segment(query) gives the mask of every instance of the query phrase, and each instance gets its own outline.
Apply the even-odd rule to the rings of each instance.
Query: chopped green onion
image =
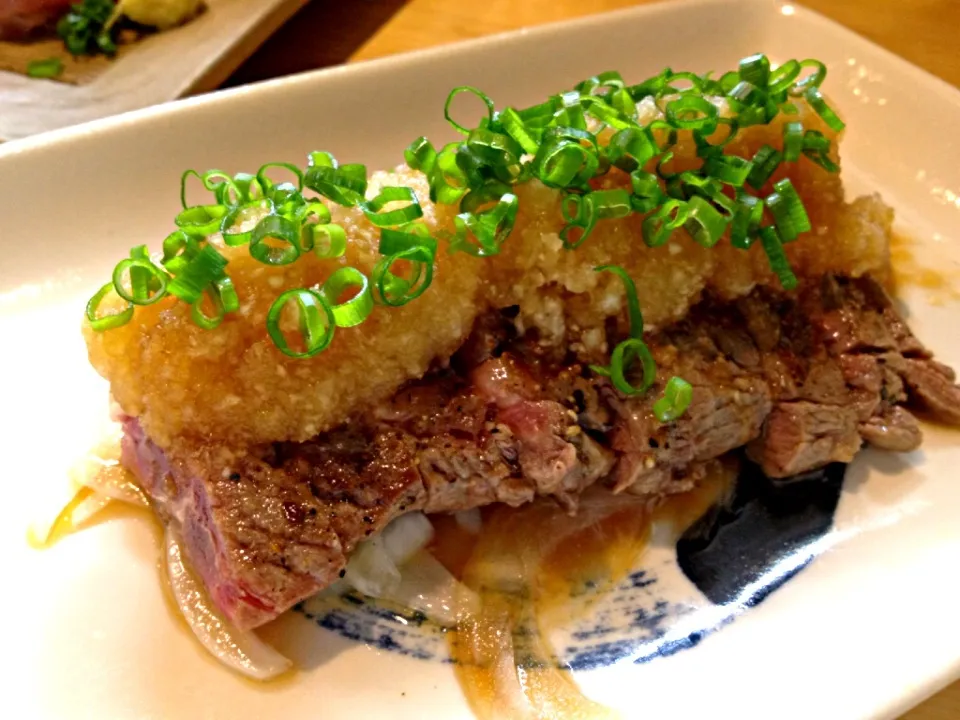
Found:
[[[384,304],[396,307],[404,305],[420,296],[428,288],[432,281],[434,256],[428,247],[421,245],[391,255],[378,261],[371,276],[374,286],[376,299]],[[393,267],[398,262],[407,262],[411,267],[411,277],[407,279],[393,272]]]
[[[226,313],[236,312],[239,308],[239,299],[232,281],[228,276],[224,276],[214,281],[215,290]]]
[[[731,155],[719,155],[710,158],[704,163],[703,170],[707,175],[733,187],[742,187],[746,181],[754,166],[752,162],[742,157]]]
[[[360,324],[369,316],[373,309],[374,303],[369,280],[362,272],[352,267],[341,267],[334,272],[324,283],[320,291],[324,296],[331,307],[335,323],[339,327],[352,327]],[[340,304],[339,299],[343,292],[352,288],[356,289],[355,295]]]
[[[301,253],[301,236],[300,229],[293,221],[288,218],[276,215],[267,215],[260,220],[252,232],[249,244],[249,251],[251,256],[265,264],[278,266],[292,263],[298,259]]]
[[[811,230],[811,224],[803,204],[789,179],[784,179],[774,184],[775,191],[766,197],[766,205],[773,216],[780,237],[783,243],[795,241],[800,234]]]
[[[168,292],[186,302],[192,304],[198,300],[209,284],[223,276],[224,270],[228,262],[217,250],[210,245],[204,245],[193,257],[186,261],[175,277],[168,285]]]
[[[784,161],[789,162],[797,161],[803,148],[803,141],[804,129],[802,123],[795,121],[784,123],[783,128],[784,144],[783,157]]]
[[[776,95],[788,91],[793,85],[801,70],[800,63],[795,60],[791,59],[774,69],[771,73],[768,82],[767,91],[772,95]]]
[[[606,265],[593,268],[596,272],[611,272],[617,275],[623,282],[626,294],[631,338],[642,339],[644,328],[644,322],[635,284],[625,269],[617,265]]]
[[[728,221],[715,207],[702,197],[695,195],[688,201],[687,207],[689,211],[688,218],[683,225],[693,240],[704,247],[709,248],[717,244],[725,230]]]
[[[456,231],[450,247],[454,251],[464,251],[475,256],[487,256],[499,253],[501,245],[509,235],[515,222],[519,203],[517,197],[511,193],[505,193],[493,208],[477,215],[470,212],[462,213],[455,218]],[[477,240],[476,246],[469,242],[470,234]]]
[[[228,212],[227,208],[221,205],[203,205],[190,207],[183,210],[177,215],[174,221],[179,228],[189,235],[197,237],[205,237],[218,231],[222,221]]]
[[[824,64],[816,60],[811,59],[807,59],[798,63],[796,76],[806,68],[812,68],[813,72],[795,83],[789,90],[789,94],[795,96],[803,95],[808,89],[817,88],[822,84],[826,76],[827,70]]]
[[[388,227],[400,225],[422,217],[423,212],[415,193],[411,188],[407,187],[393,186],[395,187],[384,187],[376,197],[369,201],[361,203],[361,209],[371,223],[378,227]],[[382,211],[389,203],[402,202],[408,203],[404,207],[386,211]]]
[[[790,266],[777,230],[771,226],[767,226],[760,229],[759,234],[762,246],[767,255],[773,272],[777,275],[782,287],[786,290],[794,290],[797,285],[797,279]]]
[[[63,73],[64,67],[62,60],[57,57],[51,57],[49,58],[30,61],[27,66],[27,75],[32,78],[44,78],[48,79],[58,77]]]
[[[304,229],[310,236],[310,244],[316,256],[322,259],[330,259],[342,257],[345,253],[347,240],[345,231],[341,225],[334,223],[323,223],[319,224],[307,224]]]
[[[737,208],[731,226],[730,240],[732,245],[739,249],[749,249],[763,219],[764,204],[763,200],[745,193],[738,196],[737,201]]]
[[[456,96],[462,93],[469,93],[477,97],[483,102],[487,109],[487,120],[492,121],[494,116],[495,108],[493,101],[484,93],[478,89],[472,86],[460,86],[453,89],[449,94],[444,107],[444,116],[449,124],[456,130],[465,135],[469,135],[470,130],[456,122],[451,116],[450,111],[452,103]]]
[[[839,172],[839,166],[833,162],[829,155],[831,144],[829,140],[820,132],[815,130],[807,130],[804,135],[803,142],[803,154],[812,161],[824,168],[829,172]]]
[[[238,205],[229,210],[222,220],[220,226],[221,237],[226,245],[234,247],[246,244],[250,241],[252,234],[252,229],[245,230],[241,229],[245,223],[258,217],[272,212],[274,208],[272,202],[268,200],[253,200],[242,205]]]
[[[632,172],[643,167],[650,160],[658,154],[658,149],[647,129],[638,127],[631,127],[619,131],[611,139],[606,149],[607,155],[611,164],[627,172]]]
[[[319,292],[309,289],[294,289],[282,293],[272,305],[267,314],[267,330],[274,343],[281,352],[293,358],[308,358],[314,356],[328,347],[333,338],[336,325],[332,310],[326,298]],[[292,349],[280,325],[282,311],[292,301],[299,310],[298,320],[300,333],[304,347],[303,351]]]
[[[741,60],[739,64],[739,74],[741,79],[748,82],[757,87],[764,88],[768,86],[770,75],[770,62],[766,55],[762,54],[756,54]]]
[[[120,297],[130,303],[143,306],[152,304],[162,299],[167,294],[167,274],[147,259],[135,259],[131,258],[120,261],[115,268],[113,274],[113,285],[115,290]],[[131,289],[129,293],[124,285],[124,275],[129,272]],[[152,280],[155,284],[155,290],[151,293],[149,288]]]
[[[654,212],[644,219],[642,226],[642,237],[647,246],[652,248],[661,246],[668,242],[673,231],[684,225],[689,218],[690,211],[687,202],[680,200],[672,199],[667,201]]]
[[[616,389],[626,396],[634,396],[646,392],[654,383],[656,376],[656,363],[648,347],[640,338],[629,338],[616,346],[611,356],[610,366],[606,368],[595,366],[590,366],[593,371],[609,378]],[[642,365],[642,378],[639,386],[633,386],[626,378],[626,372],[634,358],[639,358]]]
[[[216,328],[221,324],[226,313],[226,309],[220,295],[215,286],[210,285],[191,306],[191,320],[198,326],[206,330],[211,330]],[[213,306],[214,311],[214,315],[207,315],[203,308],[204,300],[208,298]]]
[[[845,128],[845,123],[837,116],[824,99],[818,88],[814,87],[810,87],[804,92],[804,97],[808,103],[831,129],[838,132]]]
[[[304,186],[341,205],[351,207],[363,202],[367,186],[366,167],[360,164],[337,165],[335,160],[329,153],[311,153],[310,163],[303,177]]]
[[[748,175],[746,182],[756,190],[760,191],[779,166],[783,156],[781,152],[769,145],[764,145],[755,153],[752,159],[753,168]]]
[[[654,415],[660,423],[672,422],[682,416],[688,409],[692,400],[693,388],[688,382],[674,375],[667,383],[662,397],[655,402],[652,407]]]
[[[706,135],[710,134],[716,129],[719,115],[717,107],[712,103],[704,98],[691,95],[686,95],[667,103],[665,114],[668,122],[676,128],[683,129],[696,130]]]
[[[297,180],[294,190],[298,191],[303,188],[303,172],[295,165],[291,163],[281,162],[272,162],[264,164],[260,167],[256,174],[256,178],[261,188],[265,193],[269,193],[271,189],[287,183],[276,183],[267,175],[267,171],[273,168],[280,168],[289,171]]]
[[[633,193],[630,198],[631,206],[635,212],[644,213],[651,211],[661,203],[663,196],[663,191],[658,177],[653,173],[638,169],[631,174],[631,184]]]
[[[87,320],[94,331],[101,332],[123,326],[132,320],[134,313],[134,304],[128,301],[126,307],[122,310],[104,315],[99,314],[100,305],[108,294],[115,291],[114,283],[110,282],[101,287],[88,301],[85,312]]]

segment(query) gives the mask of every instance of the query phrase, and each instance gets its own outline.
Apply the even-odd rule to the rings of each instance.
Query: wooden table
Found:
[[[239,69],[225,84],[234,85],[344,62],[352,62],[635,5],[650,0],[346,0],[313,0]],[[960,0],[804,0],[800,3],[833,19],[956,86],[960,86],[960,53],[957,49],[955,34],[960,25]],[[960,680],[905,715],[901,720],[957,720],[960,716]]]

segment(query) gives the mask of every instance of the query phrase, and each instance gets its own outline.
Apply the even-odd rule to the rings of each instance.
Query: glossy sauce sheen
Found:
[[[901,233],[894,233],[891,238],[890,251],[892,274],[888,289],[895,297],[898,290],[907,287],[918,287],[929,291],[929,299],[934,304],[940,305],[947,302],[960,300],[960,270],[929,267],[921,264],[916,258],[913,252],[918,240]]]
[[[636,569],[646,548],[653,522],[669,522],[677,535],[728,494],[736,473],[736,461],[713,462],[710,472],[698,488],[650,511],[642,499],[596,491],[585,493],[578,515],[571,517],[554,504],[543,500],[517,509],[496,506],[485,511],[483,528],[468,561],[463,565],[461,579],[481,596],[482,610],[448,635],[449,650],[464,694],[478,718],[528,717],[545,718],[606,718],[618,715],[581,694],[570,672],[563,667],[548,641],[551,631],[585,615],[594,603]],[[436,543],[438,548],[457,544],[457,538],[445,536],[447,524],[440,523]],[[447,566],[456,573],[460,566],[451,564]]]

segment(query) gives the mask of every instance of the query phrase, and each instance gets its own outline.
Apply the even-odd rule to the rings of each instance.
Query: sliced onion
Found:
[[[482,516],[479,508],[473,508],[468,510],[458,512],[454,514],[455,519],[458,525],[466,531],[474,535],[479,534],[482,527]]]
[[[253,632],[238,630],[216,609],[201,584],[186,565],[175,533],[168,528],[165,535],[166,562],[171,588],[179,608],[194,634],[206,650],[224,665],[248,677],[259,680],[268,680],[290,669],[292,662],[264,642]]]
[[[148,501],[144,492],[132,479],[129,473],[116,461],[109,461],[94,459],[101,464],[98,471],[86,474],[81,480],[82,484],[94,490],[101,495],[139,507],[148,507]]]
[[[400,582],[393,591],[381,598],[422,613],[431,620],[445,627],[455,627],[460,620],[479,611],[480,607],[479,597],[471,590],[461,583],[435,558],[427,550],[421,550],[402,567]]]
[[[85,486],[76,487],[72,482],[70,487],[64,486],[62,495],[58,490],[55,499],[51,501],[50,508],[43,511],[38,519],[32,522],[28,532],[32,542],[40,546],[51,544],[64,535],[72,531],[109,505],[112,499]]]
[[[400,584],[400,573],[390,555],[386,552],[382,538],[377,536],[360,544],[351,556],[346,568],[343,581],[363,594],[375,597],[381,597],[393,591]]]
[[[402,565],[415,554],[432,540],[434,533],[433,527],[429,520],[423,513],[418,512],[399,516],[388,524],[381,535],[385,550],[396,565]]]
[[[429,543],[434,533],[432,525],[423,513],[410,513],[399,517],[385,527],[380,535],[360,543],[348,562],[343,582],[364,594],[373,597],[385,597],[395,592],[401,581],[401,574],[398,568]]]

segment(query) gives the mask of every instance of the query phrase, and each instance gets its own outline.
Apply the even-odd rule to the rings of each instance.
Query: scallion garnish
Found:
[[[266,322],[268,333],[279,350],[290,357],[299,358],[306,358],[314,356],[328,347],[333,338],[336,325],[332,309],[322,293],[309,289],[293,289],[282,293],[269,309]],[[291,347],[281,325],[281,316],[289,303],[298,309],[298,325],[303,351]]]
[[[412,187],[383,187],[375,197],[367,199],[367,168],[359,164],[340,164],[330,152],[311,152],[304,170],[291,163],[266,163],[255,174],[187,171],[181,178],[181,211],[174,220],[178,229],[165,239],[159,266],[141,245],[115,267],[114,278],[88,302],[87,317],[95,331],[128,323],[136,305],[146,305],[170,294],[191,305],[191,316],[200,327],[215,328],[241,301],[226,271],[227,261],[207,240],[218,231],[227,246],[246,246],[251,256],[269,265],[287,265],[309,251],[322,259],[341,258],[348,248],[345,227],[333,222],[328,203],[358,207],[380,233],[379,258],[369,277],[355,267],[337,267],[318,290],[301,289],[285,291],[270,308],[266,328],[280,351],[292,357],[312,357],[330,344],[336,327],[348,328],[363,322],[380,305],[401,306],[419,297],[431,284],[440,241],[451,251],[482,257],[498,254],[514,228],[520,204],[513,186],[534,179],[561,192],[562,242],[569,250],[580,246],[601,221],[641,213],[641,238],[648,247],[661,247],[679,230],[704,247],[713,247],[727,235],[734,248],[747,249],[758,239],[783,287],[790,290],[798,284],[782,246],[811,229],[807,212],[790,180],[779,180],[763,200],[754,194],[764,192],[781,163],[808,160],[835,173],[831,142],[820,131],[804,128],[794,98],[801,98],[835,132],[845,126],[819,92],[827,70],[818,60],[789,60],[774,68],[766,56],[757,53],[719,77],[667,70],[629,87],[616,71],[604,72],[531,107],[497,109],[492,99],[474,86],[455,87],[447,97],[443,116],[463,138],[438,149],[425,137],[417,138],[403,153],[409,167],[426,175],[431,202],[459,206],[453,226],[433,232],[421,221],[424,211]],[[657,367],[644,341],[642,317],[634,283],[621,267],[601,266],[621,276],[626,288],[631,336],[615,347],[609,367],[593,367],[625,395],[645,392],[654,382]],[[764,144],[751,158],[731,154],[728,149],[743,127],[769,122],[781,112],[795,117],[783,123],[782,148]],[[690,403],[692,386],[673,376],[653,412],[662,423],[679,417]],[[481,100],[484,111],[475,124],[454,119],[454,105],[462,94]],[[681,133],[690,133],[701,165],[695,169],[673,153]],[[630,174],[630,187],[599,188],[595,179],[613,170]],[[197,178],[214,200],[190,205],[186,198],[188,179]],[[289,309],[297,310],[300,341],[290,340],[279,325]],[[637,103],[651,97],[663,115],[640,124]],[[128,303],[122,311],[100,316],[99,307],[111,291]],[[643,379],[635,386],[626,378],[632,362],[640,359]],[[721,97],[731,112],[720,114]]]
[[[675,420],[684,414],[692,402],[693,387],[688,382],[677,376],[673,376],[668,381],[664,390],[663,396],[654,403],[652,408],[655,416],[659,422],[666,423]]]

